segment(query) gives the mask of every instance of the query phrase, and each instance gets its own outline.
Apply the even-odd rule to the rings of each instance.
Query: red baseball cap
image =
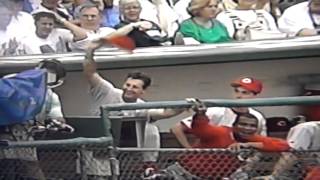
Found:
[[[244,78],[240,78],[231,83],[231,86],[234,87],[242,87],[247,90],[251,91],[257,94],[259,94],[262,90],[263,86],[261,81],[250,77],[242,77]]]

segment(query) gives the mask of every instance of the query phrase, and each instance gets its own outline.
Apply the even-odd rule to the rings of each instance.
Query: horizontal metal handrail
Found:
[[[320,96],[296,96],[292,97],[284,97],[266,98],[244,99],[206,99],[202,101],[209,107],[244,107],[267,106],[280,106],[303,105],[313,105],[320,104]],[[168,108],[190,108],[191,104],[185,101],[160,101],[140,103],[122,103],[102,106],[102,108],[109,111],[128,110],[145,109]]]
[[[233,151],[227,148],[145,148],[127,147],[129,148],[123,147],[118,147],[114,149],[119,152],[148,152],[152,151],[163,152],[215,152],[213,151],[222,152],[235,152],[237,151]],[[290,150],[288,151],[282,151],[284,152],[299,153],[303,153],[320,152],[320,150]],[[258,151],[260,150],[249,148],[244,148],[240,150],[237,152],[254,151]]]
[[[57,147],[61,148],[66,147],[71,147],[87,145],[96,145],[94,146],[101,145],[112,145],[113,141],[112,137],[89,138],[87,138],[79,137],[79,138],[68,139],[58,140],[46,140],[26,141],[0,141],[0,147],[5,148],[17,148],[36,147]]]

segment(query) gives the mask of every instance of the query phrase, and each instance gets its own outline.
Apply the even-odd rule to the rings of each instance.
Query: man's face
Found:
[[[310,8],[311,12],[316,14],[320,14],[320,0],[312,0],[310,4]]]
[[[243,138],[245,138],[254,134],[257,132],[257,128],[258,124],[257,119],[253,118],[249,118],[244,116],[240,116],[238,121],[234,126],[234,132],[238,135]]]
[[[142,80],[136,79],[128,78],[123,85],[123,95],[122,95],[125,102],[136,102],[137,99],[142,97],[145,92],[145,90],[143,88],[144,82]]]
[[[131,2],[124,5],[123,6],[121,9],[121,12],[125,21],[131,22],[135,22],[139,20],[140,18],[141,8],[140,4],[136,1],[137,2]]]
[[[88,30],[98,30],[100,26],[101,20],[101,16],[98,9],[95,7],[91,7],[89,8],[85,8],[81,10],[80,15],[80,23],[81,27],[82,27]]]
[[[0,7],[0,30],[6,30],[7,26],[9,25],[13,14],[12,13],[8,8],[4,7]]]
[[[238,87],[234,87],[234,91],[233,95],[235,99],[248,99],[255,98],[256,96],[256,94],[251,91],[245,89],[240,86]]]
[[[47,38],[52,31],[54,27],[54,20],[51,18],[45,17],[41,17],[36,23],[36,33],[38,37],[43,38]]]

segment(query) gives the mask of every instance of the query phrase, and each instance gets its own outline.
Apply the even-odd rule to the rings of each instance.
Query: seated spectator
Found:
[[[86,32],[81,28],[74,25],[62,18],[61,17],[57,19],[55,13],[48,11],[40,11],[33,14],[35,20],[36,30],[32,35],[28,36],[22,40],[22,48],[26,54],[30,54],[53,53],[62,53],[68,51],[67,43],[72,43],[74,49],[76,43],[87,38]],[[55,23],[58,19],[67,27],[71,29],[71,31],[66,29],[56,28]]]
[[[278,22],[279,28],[282,31],[287,33],[291,36],[309,36],[318,35],[320,32],[320,1],[318,0],[312,0],[304,2],[292,6],[286,9],[283,14],[280,18]]]
[[[184,21],[180,24],[180,31],[183,35],[183,36],[188,38],[192,38],[198,43],[210,43],[227,42],[231,40],[231,39],[226,28],[222,23],[215,19],[216,16],[219,11],[218,6],[218,0],[192,0],[188,7],[188,11],[192,17]],[[184,41],[189,43],[186,40]]]
[[[281,12],[279,6],[279,0],[259,0],[254,6],[253,4],[254,9],[263,9],[270,13],[276,20],[281,16]]]
[[[164,42],[167,40],[166,35],[160,28],[157,24],[151,21],[145,20],[140,18],[141,8],[140,2],[137,0],[120,0],[119,4],[120,8],[121,16],[121,22],[114,28],[118,29],[126,25],[132,25],[132,29],[129,33],[128,36],[132,38],[134,41],[137,47],[160,46],[162,42]],[[141,27],[139,27],[139,24],[141,24]]]
[[[50,10],[57,13],[58,14],[62,17],[68,20],[70,20],[72,19],[72,15],[70,15],[67,9],[62,5],[61,4],[59,0],[42,0],[40,5],[39,5],[37,9],[34,9],[33,13],[35,11],[39,12],[37,11],[42,10]]]
[[[277,19],[280,17],[281,13],[278,7],[278,0],[260,0],[262,1],[257,1],[257,3],[255,4],[253,4],[252,8],[257,9],[263,9],[269,12],[270,12],[271,15]],[[191,0],[179,0],[174,6],[173,8],[177,14],[179,19],[178,18],[179,22],[181,22],[189,18],[190,18],[190,14],[187,12],[187,8]],[[218,7],[223,10],[229,10],[236,9],[237,5],[237,2],[233,0],[221,0]]]
[[[139,0],[142,10],[141,8],[140,18],[143,19],[148,20],[157,24],[163,31],[167,33],[169,38],[173,38],[179,26],[177,20],[178,22],[178,17],[176,13],[169,5],[166,0]]]
[[[178,20],[180,23],[185,20],[190,18],[191,17],[187,10],[188,7],[191,0],[179,0],[174,6],[174,8],[173,8],[177,14],[179,19]],[[233,0],[221,0],[219,3],[219,8],[225,10],[231,9],[235,9],[237,5]]]
[[[102,21],[102,12],[99,8],[98,5],[93,3],[88,2],[86,3],[81,5],[79,11],[79,21],[80,27],[84,29],[87,33],[88,39],[90,41],[95,41],[100,39],[101,38],[106,36],[111,33],[115,31],[113,28],[107,27],[101,27],[100,25]],[[86,48],[85,46],[82,48]]]
[[[238,40],[247,40],[264,39],[281,38],[286,37],[286,34],[280,32],[278,29],[274,19],[271,14],[262,9],[256,10],[251,7],[256,4],[257,0],[238,0],[238,5],[236,9],[232,10],[223,11],[217,15],[217,19],[221,22],[227,27],[229,34],[233,39]]]

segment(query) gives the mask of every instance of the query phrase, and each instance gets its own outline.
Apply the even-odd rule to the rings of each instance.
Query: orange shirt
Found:
[[[193,117],[191,133],[200,139],[200,143],[194,147],[203,148],[228,148],[232,144],[238,142],[234,139],[233,132],[233,128],[222,126],[216,126],[209,124],[209,118],[205,115],[197,115]],[[285,151],[289,150],[289,146],[287,142],[282,139],[263,136],[255,134],[247,138],[247,142],[261,142],[263,145],[262,151],[274,152]]]

